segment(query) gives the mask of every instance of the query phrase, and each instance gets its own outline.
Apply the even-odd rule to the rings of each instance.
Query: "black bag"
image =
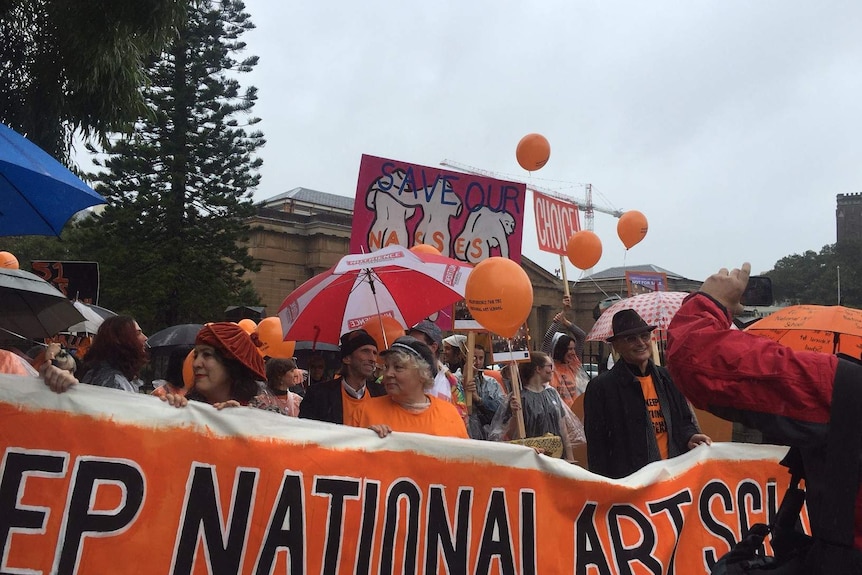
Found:
[[[731,551],[721,558],[712,569],[712,575],[851,575],[862,574],[862,552],[854,548],[854,520],[855,502],[860,480],[860,456],[862,449],[862,365],[853,358],[842,356],[837,370],[834,383],[829,431],[827,435],[824,471],[819,482],[828,479],[828,485],[818,486],[821,497],[816,514],[812,514],[811,524],[814,537],[802,533],[799,515],[807,494],[799,486],[801,479],[806,477],[805,468],[806,459],[799,448],[792,447],[782,462],[791,472],[791,482],[772,525],[756,524]],[[770,533],[774,557],[762,555],[763,543]],[[813,481],[807,488],[811,491],[816,487]]]

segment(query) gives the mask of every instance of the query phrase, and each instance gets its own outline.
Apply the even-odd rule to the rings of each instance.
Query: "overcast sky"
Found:
[[[354,197],[360,157],[364,153],[432,166],[450,159],[582,198],[586,182],[593,185],[595,205],[643,211],[649,222],[649,235],[627,254],[616,233],[616,218],[596,212],[595,229],[605,249],[597,268],[651,263],[700,281],[719,268],[750,260],[755,272],[769,271],[781,257],[835,243],[835,195],[861,191],[862,63],[862,1],[746,0],[610,1],[604,0],[449,0],[426,2],[245,0],[257,29],[245,35],[249,54],[260,55],[260,65],[241,81],[259,87],[258,114],[267,142],[256,201],[299,187]],[[548,165],[531,176],[516,163],[515,149],[520,138],[531,131],[547,136],[552,150]],[[560,267],[559,256],[538,251],[532,209],[526,214],[523,253],[550,271]],[[581,273],[567,262],[569,280]]]

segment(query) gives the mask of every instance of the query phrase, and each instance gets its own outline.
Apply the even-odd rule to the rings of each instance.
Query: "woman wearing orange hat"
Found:
[[[228,322],[206,324],[196,335],[193,364],[194,384],[185,397],[175,394],[168,393],[162,399],[172,405],[178,407],[185,406],[189,400],[201,401],[212,405],[218,409],[245,405],[262,390],[258,382],[266,379],[266,373],[263,361],[248,333],[236,324]]]

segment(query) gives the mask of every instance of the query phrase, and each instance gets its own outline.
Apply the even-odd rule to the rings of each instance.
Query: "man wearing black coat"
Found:
[[[318,384],[309,387],[300,405],[299,417],[340,424],[350,420],[350,416],[355,408],[366,398],[380,396],[386,394],[383,386],[373,380],[378,355],[377,342],[364,330],[360,329],[344,334],[341,338],[341,350],[342,364],[341,377]]]
[[[609,340],[621,357],[612,369],[594,378],[587,387],[584,400],[584,418],[589,468],[592,472],[613,478],[626,477],[651,462],[682,454],[702,443],[711,444],[710,437],[700,433],[686,399],[675,386],[667,370],[654,364],[651,358],[651,332],[656,328],[647,324],[636,311],[628,309],[617,312],[612,319],[613,336]]]

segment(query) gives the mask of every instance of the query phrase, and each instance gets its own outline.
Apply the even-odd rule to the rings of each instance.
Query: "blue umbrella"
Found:
[[[94,205],[105,203],[104,199],[63,165],[37,146],[4,124],[0,123],[0,236],[25,235],[59,235],[67,221],[77,212]]]

